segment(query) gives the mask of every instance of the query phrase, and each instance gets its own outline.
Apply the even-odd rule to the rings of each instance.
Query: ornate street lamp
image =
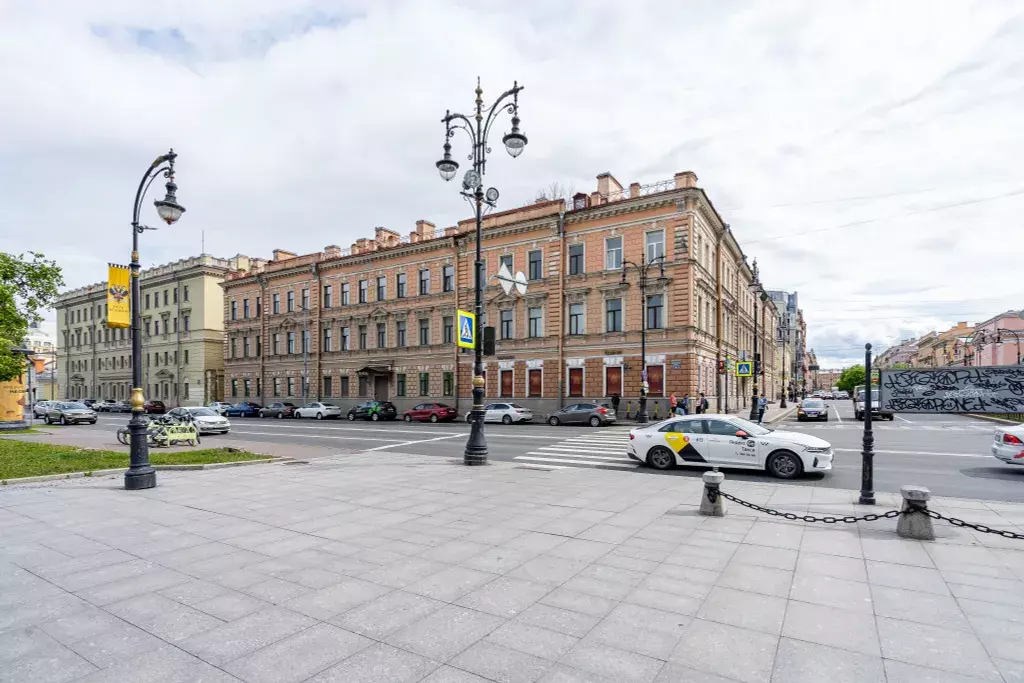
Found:
[[[621,282],[625,285],[627,273],[630,267],[634,268],[638,275],[638,283],[641,293],[641,386],[639,402],[639,408],[636,418],[637,423],[646,424],[648,420],[647,403],[647,397],[649,388],[648,381],[646,349],[647,311],[647,298],[646,291],[649,285],[649,270],[657,264],[659,271],[659,280],[664,280],[664,270],[665,256],[661,255],[648,262],[646,260],[646,254],[642,254],[640,264],[627,260],[623,260]]]
[[[759,415],[758,394],[758,379],[760,371],[760,364],[758,346],[758,316],[759,301],[767,300],[767,295],[762,288],[756,259],[755,257],[752,269],[753,277],[749,287],[755,298],[754,305],[753,373],[752,382],[752,398],[749,419],[757,423]]]
[[[468,157],[472,165],[463,178],[462,195],[475,204],[475,294],[474,311],[477,323],[475,330],[474,353],[473,405],[470,418],[471,430],[464,454],[464,464],[469,465],[482,465],[487,463],[488,450],[484,434],[484,391],[482,333],[479,326],[483,313],[483,291],[485,274],[482,270],[482,224],[483,204],[494,207],[499,195],[497,189],[492,187],[484,191],[483,178],[486,171],[486,155],[491,151],[487,142],[491,127],[500,112],[511,113],[512,130],[504,135],[502,140],[509,154],[514,158],[521,154],[527,143],[527,137],[519,131],[518,96],[523,87],[514,82],[513,88],[502,93],[493,104],[484,108],[481,87],[478,79],[473,120],[462,114],[447,111],[441,122],[445,125],[445,139],[442,158],[435,164],[442,178],[449,182],[456,174],[460,165],[452,158],[450,140],[458,129],[462,129],[470,138],[472,150]]]
[[[145,173],[139,185],[133,205],[131,271],[131,295],[132,387],[130,401],[132,415],[128,427],[130,435],[130,466],[124,477],[125,488],[131,490],[152,488],[156,486],[156,472],[150,464],[146,434],[147,422],[144,417],[144,401],[142,384],[141,341],[141,310],[140,265],[138,245],[138,237],[144,230],[153,229],[139,224],[141,203],[150,185],[161,173],[167,178],[165,199],[154,201],[159,217],[169,225],[175,223],[186,210],[177,201],[176,194],[177,186],[174,181],[174,164],[177,155],[172,150],[155,159]]]

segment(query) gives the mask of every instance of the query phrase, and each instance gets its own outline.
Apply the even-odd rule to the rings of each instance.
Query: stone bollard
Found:
[[[724,517],[726,513],[725,500],[719,493],[720,484],[724,481],[724,475],[715,468],[711,471],[705,472],[702,477],[705,487],[702,494],[699,510],[699,515]]]
[[[907,485],[901,487],[901,494],[903,498],[903,502],[897,526],[897,532],[899,537],[921,540],[935,540],[935,535],[931,517],[921,511],[927,509],[927,502],[930,498],[930,492],[926,487]]]

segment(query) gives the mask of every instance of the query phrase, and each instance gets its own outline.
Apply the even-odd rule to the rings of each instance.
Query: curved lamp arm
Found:
[[[139,185],[135,199],[132,224],[135,229],[138,230],[140,207],[141,201],[153,180],[163,171],[165,176],[169,178],[173,175],[173,170],[174,160],[177,155],[172,151],[155,159],[144,175]],[[161,167],[165,162],[169,165],[166,167]]]
[[[518,94],[524,87],[515,82],[513,88],[503,93],[497,99],[488,110],[482,136],[484,141],[489,139],[490,128],[499,112],[506,111],[514,117],[518,117]],[[513,101],[504,105],[500,104],[509,96],[513,96]]]

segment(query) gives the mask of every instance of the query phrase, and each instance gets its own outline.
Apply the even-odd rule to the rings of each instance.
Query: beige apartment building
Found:
[[[754,297],[749,288],[752,274],[741,248],[691,171],[662,182],[624,187],[609,173],[599,175],[595,192],[576,194],[570,202],[545,200],[484,217],[485,315],[480,324],[496,328],[496,354],[486,359],[486,397],[516,401],[543,413],[572,402],[622,396],[622,411],[631,402],[635,411],[641,383],[641,319],[646,324],[646,363],[651,397],[667,407],[666,397],[707,395],[712,406],[734,407],[749,399],[749,379],[718,374],[718,361],[753,353]],[[442,400],[466,411],[471,404],[472,354],[459,352],[454,342],[456,310],[473,310],[475,231],[472,219],[441,230],[423,219],[407,237],[384,227],[344,249],[335,245],[305,256],[277,249],[271,261],[252,260],[224,280],[225,400],[330,400],[345,408],[365,398],[393,400],[401,409],[429,399]],[[527,278],[526,295],[506,294],[493,278],[503,264]],[[773,306],[758,306],[760,349],[771,348],[777,325]],[[642,296],[636,270],[624,266],[665,256],[664,272],[654,267]],[[765,353],[765,382],[775,382],[775,353]]]
[[[224,346],[224,295],[220,285],[227,273],[249,267],[249,258],[240,255],[228,260],[205,254],[141,271],[141,288],[143,387],[145,399],[162,399],[168,406],[202,405],[222,397]],[[106,282],[100,282],[60,294],[56,305],[60,395],[68,400],[85,398],[129,400],[131,387],[131,338],[129,329],[106,328]]]

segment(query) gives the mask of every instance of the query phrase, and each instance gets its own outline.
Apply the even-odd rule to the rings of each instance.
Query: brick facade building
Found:
[[[754,299],[749,290],[751,272],[739,246],[690,171],[662,183],[624,188],[609,174],[598,176],[597,191],[570,200],[549,200],[487,216],[484,221],[485,325],[496,328],[497,355],[486,359],[486,399],[509,399],[545,414],[566,403],[621,394],[623,410],[631,399],[635,410],[641,379],[641,314],[647,317],[647,360],[652,398],[707,393],[713,406],[738,405],[737,393],[747,384],[717,375],[717,361],[752,348]],[[374,239],[359,239],[348,249],[328,245],[324,251],[300,256],[278,249],[270,261],[257,260],[225,278],[225,400],[292,401],[327,399],[345,408],[365,398],[392,399],[401,410],[427,399],[445,401],[465,413],[471,405],[472,353],[459,353],[454,342],[456,309],[473,310],[475,237],[472,219],[442,230],[423,220],[408,237],[377,227]],[[635,270],[628,268],[623,282],[623,262],[666,255],[663,278],[656,270],[642,302]],[[526,295],[506,295],[494,278],[503,262],[528,278]],[[774,305],[759,306],[761,344],[772,345],[777,324]],[[765,372],[774,378],[774,354],[768,353]]]

